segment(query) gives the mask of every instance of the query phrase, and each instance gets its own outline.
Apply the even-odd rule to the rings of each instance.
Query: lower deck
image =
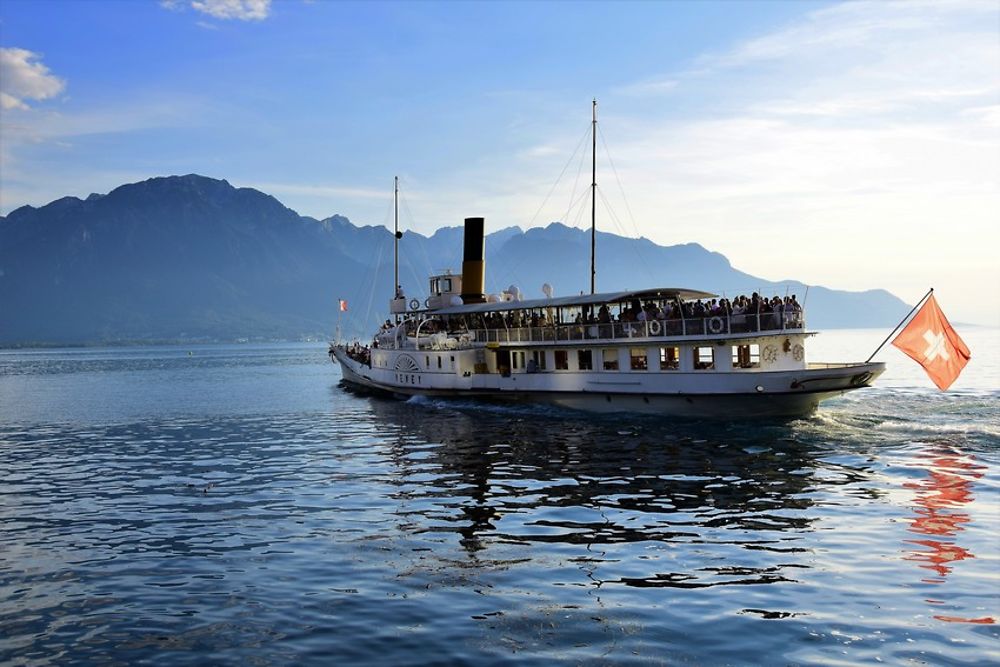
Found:
[[[821,400],[870,384],[884,369],[884,364],[809,364],[789,350],[787,362],[776,355],[764,358],[758,353],[748,358],[742,344],[730,350],[716,344],[707,360],[696,344],[687,350],[658,347],[577,349],[509,349],[484,347],[462,350],[421,351],[372,349],[367,362],[354,358],[342,347],[331,348],[331,358],[341,364],[346,382],[362,387],[386,392],[403,397],[418,395],[546,403],[595,412],[636,412],[696,416],[719,414],[734,416],[790,416],[811,413]]]

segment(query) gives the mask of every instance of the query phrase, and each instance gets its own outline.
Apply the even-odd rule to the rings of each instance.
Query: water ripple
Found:
[[[246,394],[187,396],[193,360],[179,354],[145,351],[136,359],[30,360],[49,369],[0,380],[30,384],[69,406],[42,419],[35,405],[12,411],[0,423],[0,661],[21,664],[280,664],[577,663],[697,664],[918,662],[972,664],[996,660],[1000,555],[997,550],[1000,445],[991,408],[979,395],[958,399],[884,392],[837,403],[808,420],[747,425],[582,416],[576,413],[432,401],[392,402],[345,394],[312,349],[263,347],[243,355],[238,349],[213,353],[236,387],[250,387],[263,370],[278,401],[261,410]],[[134,385],[137,372],[180,396],[170,405],[136,396],[89,419],[66,398],[82,388],[108,383],[107,397]]]

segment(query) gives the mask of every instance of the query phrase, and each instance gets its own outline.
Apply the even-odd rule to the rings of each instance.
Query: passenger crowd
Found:
[[[802,308],[795,295],[764,297],[755,292],[749,296],[743,295],[730,299],[726,298],[686,301],[647,301],[643,303],[637,298],[628,302],[603,304],[596,308],[588,305],[561,308],[549,307],[527,310],[514,308],[505,312],[497,311],[459,315],[432,317],[425,320],[409,319],[399,324],[407,336],[416,335],[418,327],[421,336],[445,332],[452,334],[477,330],[495,330],[529,328],[534,329],[573,324],[579,325],[656,322],[657,326],[648,328],[652,335],[670,335],[702,333],[742,332],[802,327]],[[397,335],[396,325],[387,319],[374,340],[377,347],[379,338],[390,341]],[[370,364],[370,350],[357,346],[353,353],[349,347],[348,354]]]
[[[562,308],[544,308],[533,311],[513,310],[506,313],[496,312],[471,315],[449,323],[465,329],[510,329],[526,327],[543,328],[550,325],[573,324],[611,324],[617,322],[637,322],[654,321],[679,324],[683,320],[707,319],[717,317],[729,320],[733,329],[752,330],[802,326],[802,308],[795,295],[766,298],[755,292],[749,296],[741,295],[731,300],[727,298],[681,302],[641,302],[638,298],[623,304],[602,304],[595,313],[592,306],[577,307],[575,317],[570,311],[571,320],[562,321]],[[421,331],[427,330],[428,322]]]
[[[586,310],[577,316],[576,323],[596,323],[657,321],[719,317],[740,316],[744,318],[758,314],[789,316],[783,320],[787,323],[801,319],[802,308],[794,294],[783,298],[776,296],[769,299],[755,292],[749,297],[742,295],[730,300],[725,298],[719,299],[687,301],[680,304],[676,302],[668,302],[658,305],[650,300],[643,304],[636,298],[620,311],[618,317],[614,318],[606,304],[601,306],[595,318],[588,316]]]
[[[345,347],[346,354],[351,358],[370,367],[371,367],[371,349],[366,345],[355,342]]]

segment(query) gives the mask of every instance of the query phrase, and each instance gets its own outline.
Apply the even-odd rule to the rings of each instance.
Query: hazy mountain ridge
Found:
[[[351,307],[342,320],[346,334],[364,335],[385,315],[392,284],[392,232],[383,227],[357,226],[338,214],[322,220],[301,216],[271,196],[250,188],[234,188],[227,181],[191,175],[153,178],[82,199],[67,196],[40,207],[23,206],[0,219],[0,343],[67,343],[124,340],[287,338],[330,335],[338,319],[336,299],[347,299]],[[757,289],[770,293],[797,292],[802,301],[806,287],[798,282],[767,282],[733,268],[728,259],[695,243],[668,247],[599,231],[597,246],[597,291],[658,286],[690,287],[732,295]],[[507,227],[487,235],[487,290],[496,293],[515,283],[528,298],[540,296],[542,283],[551,283],[559,295],[589,290],[590,232],[555,223],[543,228]],[[811,286],[806,309],[811,326],[893,326],[908,309],[904,303],[884,290],[852,293]],[[447,269],[461,271],[462,228],[442,227],[429,237],[407,230],[400,243],[400,281],[409,296],[424,300],[427,275]]]

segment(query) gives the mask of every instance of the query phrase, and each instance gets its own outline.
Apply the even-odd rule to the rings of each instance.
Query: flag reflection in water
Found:
[[[957,544],[955,538],[972,519],[962,508],[975,500],[972,492],[973,480],[983,477],[984,467],[976,463],[973,456],[954,451],[949,447],[939,447],[925,453],[927,477],[921,481],[903,485],[916,492],[914,511],[916,515],[911,522],[910,531],[927,537],[923,539],[906,540],[907,542],[922,548],[911,551],[905,558],[919,563],[921,568],[931,571],[922,581],[931,584],[944,584],[955,563],[976,557],[969,550]],[[946,615],[934,615],[935,619],[947,622],[994,624],[996,619],[990,617],[971,618]],[[927,599],[928,603],[938,605],[945,604],[943,600]]]

